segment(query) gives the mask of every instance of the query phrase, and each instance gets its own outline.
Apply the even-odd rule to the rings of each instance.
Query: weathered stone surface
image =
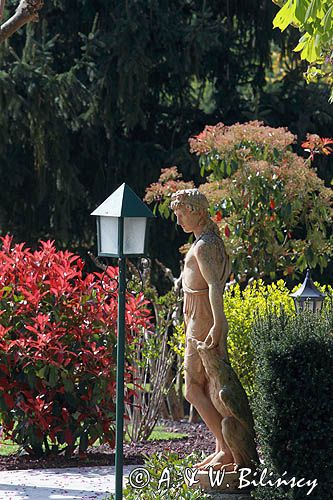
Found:
[[[184,293],[184,318],[186,330],[186,340],[184,361],[185,381],[185,397],[196,409],[207,426],[216,437],[216,452],[193,466],[197,469],[204,470],[210,467],[218,470],[227,465],[229,470],[244,467],[251,467],[258,459],[254,439],[253,420],[246,394],[230,364],[227,347],[228,325],[223,306],[223,292],[231,271],[231,261],[216,225],[210,218],[208,211],[209,203],[205,196],[197,189],[180,190],[172,195],[171,206],[177,218],[177,222],[186,233],[194,233],[196,239],[186,255],[182,277],[182,285]]]
[[[195,478],[198,482],[190,486],[193,488],[201,488],[206,491],[223,491],[227,490],[232,491],[236,491],[239,487],[239,475],[237,472],[233,472],[209,471],[202,471],[200,470],[196,472]]]
[[[186,484],[192,488],[198,488],[203,490],[214,498],[220,498],[227,500],[244,500],[250,498],[250,493],[248,488],[239,489],[239,472],[230,472],[214,471],[212,468],[211,471],[197,471],[195,477],[196,482],[193,484],[189,484],[189,481],[185,477]]]

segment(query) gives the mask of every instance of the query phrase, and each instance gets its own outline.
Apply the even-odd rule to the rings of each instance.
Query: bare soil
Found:
[[[173,440],[167,440],[145,441],[135,444],[124,444],[124,465],[139,464],[143,464],[145,455],[151,456],[153,453],[170,451],[178,453],[180,457],[185,456],[195,451],[202,451],[208,454],[212,453],[215,449],[215,441],[213,436],[208,430],[204,424],[200,423],[191,424],[185,421],[177,422],[167,421],[163,421],[158,423],[164,425],[166,431],[177,433],[186,434],[187,438],[181,438]],[[107,465],[114,465],[115,459],[115,450],[106,445],[89,447],[85,458],[80,458],[76,452],[71,458],[67,458],[62,455],[50,456],[44,459],[31,459],[28,454],[15,454],[8,456],[0,456],[0,470],[27,469],[61,468],[68,467],[98,466]]]

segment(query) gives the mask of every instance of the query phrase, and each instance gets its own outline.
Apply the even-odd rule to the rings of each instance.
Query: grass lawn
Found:
[[[170,432],[165,430],[163,426],[155,426],[155,427],[151,435],[148,439],[148,441],[159,440],[174,440],[184,438],[188,437],[187,436],[186,434]]]
[[[11,441],[7,440],[5,441],[1,441],[0,444],[0,456],[7,456],[13,454],[15,454],[20,448],[19,446],[12,443]]]
[[[154,430],[148,440],[150,441],[159,440],[174,440],[188,437],[186,434],[170,432],[165,430],[164,426],[155,426]],[[20,446],[13,444],[10,440],[0,441],[0,456],[8,456],[16,453],[20,450]],[[93,446],[99,446],[100,442],[98,440]],[[126,436],[125,439],[126,442],[130,442],[128,436]]]

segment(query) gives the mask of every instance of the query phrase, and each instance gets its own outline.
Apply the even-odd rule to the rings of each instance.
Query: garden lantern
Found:
[[[97,216],[97,230],[98,256],[118,257],[119,275],[118,291],[117,356],[116,399],[116,455],[115,459],[116,473],[116,500],[122,500],[123,478],[123,439],[124,417],[124,361],[125,339],[125,309],[126,275],[126,257],[143,256],[147,245],[147,226],[148,218],[155,217],[149,209],[132,190],[129,186],[124,183],[109,196],[91,215]]]
[[[97,216],[97,230],[98,252],[98,256],[115,257],[121,257],[125,256],[130,257],[144,255],[146,250],[147,240],[147,226],[148,218],[154,217],[151,211],[132,190],[129,186],[124,183],[109,196],[91,215]]]
[[[296,311],[298,313],[304,310],[308,310],[314,313],[320,312],[324,299],[326,295],[322,293],[317,289],[312,280],[310,276],[310,272],[308,269],[306,275],[304,282],[297,291],[290,295],[294,300]]]

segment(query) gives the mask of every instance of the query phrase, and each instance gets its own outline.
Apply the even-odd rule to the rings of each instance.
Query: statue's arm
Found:
[[[223,289],[220,280],[219,272],[222,264],[218,256],[219,252],[216,249],[214,244],[208,244],[204,242],[199,242],[196,246],[195,253],[200,271],[208,286],[209,292],[209,297],[214,323],[205,341],[208,348],[213,348],[219,345],[221,337],[223,337],[223,343],[226,347],[227,328],[227,321],[224,313],[223,304]]]

